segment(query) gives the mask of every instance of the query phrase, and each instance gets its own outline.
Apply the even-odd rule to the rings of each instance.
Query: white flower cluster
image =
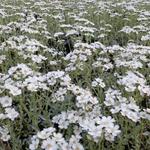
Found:
[[[148,108],[145,109],[144,108],[142,112],[140,112],[141,118],[150,120],[150,109]]]
[[[60,133],[56,133],[56,132],[55,128],[51,127],[48,128],[46,128],[41,131],[40,131],[35,135],[31,138],[31,144],[29,145],[29,149],[31,150],[35,150],[39,148],[46,150],[84,150],[83,146],[79,143],[80,138],[81,140],[80,133],[76,128],[74,131],[76,132],[74,136],[73,134],[69,140],[66,140],[64,139],[62,134]]]
[[[7,39],[9,40],[6,40],[7,46],[9,43],[9,48],[18,50],[19,51],[18,54],[20,54],[22,56],[27,56],[26,58],[30,57],[29,58],[33,55],[30,54],[33,53],[39,50],[41,47],[46,49],[47,47],[43,45],[38,41],[35,39],[30,39],[26,36],[22,36],[22,35],[20,36],[13,36]]]
[[[40,89],[44,90],[48,90],[48,87],[46,83],[45,84],[46,78],[41,75],[33,75],[35,76],[30,76],[25,79],[23,83],[24,87],[27,87],[28,90],[34,92],[34,91],[38,91]]]
[[[65,72],[63,71],[58,71],[60,70],[56,71],[53,71],[49,72],[43,76],[45,77],[43,78],[46,78],[46,80],[48,83],[48,85],[52,86],[56,84],[58,78],[59,79],[60,79],[64,77],[65,76]]]
[[[10,119],[10,120],[14,121],[19,115],[20,114],[16,111],[15,110],[15,109],[11,107],[12,105],[12,100],[11,98],[7,96],[2,96],[4,97],[0,97],[0,104],[5,111],[5,113],[0,113],[0,120]],[[9,132],[7,128],[5,127],[0,126],[0,139],[3,141],[8,141],[10,138]]]
[[[58,79],[66,75],[65,74],[63,71],[51,71],[53,72],[49,72],[46,74],[42,75],[38,74],[40,75],[29,76],[28,79],[27,77],[23,83],[23,85],[27,87],[28,90],[33,91],[38,91],[40,89],[44,90],[48,90],[49,89],[48,86],[52,86],[56,84],[57,80]]]
[[[65,97],[63,96],[65,96],[67,92],[67,88],[63,88],[61,87],[53,94],[52,95],[52,100],[53,102],[60,101],[61,101],[61,102],[65,100]]]
[[[1,64],[6,60],[6,56],[4,55],[0,55],[0,64]]]
[[[0,97],[0,104],[1,104],[3,108],[8,107],[12,105],[12,99],[10,97],[6,96],[2,97]]]
[[[58,115],[54,116],[52,120],[53,123],[57,123],[59,128],[62,129],[67,129],[70,124],[74,124],[78,122],[79,119],[80,121],[81,116],[80,118],[80,114],[81,112],[74,111],[72,110],[73,111],[62,112]]]
[[[141,96],[148,95],[146,96],[150,96],[150,86],[148,85],[140,85],[139,84],[138,89],[140,92]]]
[[[9,76],[11,76],[12,78],[12,75],[15,79],[19,79],[24,78],[30,75],[33,75],[34,72],[33,72],[31,68],[30,68],[25,64],[17,64],[17,66],[13,67],[11,67],[8,71]]]
[[[20,95],[22,93],[22,89],[26,87],[29,91],[37,91],[40,89],[45,90],[49,90],[49,86],[52,86],[56,84],[58,80],[58,83],[59,81],[61,85],[65,86],[71,83],[71,78],[63,71],[53,71],[49,72],[46,74],[42,75],[41,73],[37,72],[33,72],[30,68],[23,64],[19,64],[15,67],[11,67],[8,71],[8,74],[1,74],[1,80],[2,84],[1,88],[3,88],[3,90],[9,90],[9,93],[13,95],[14,96]]]
[[[59,64],[57,63],[61,61],[54,61],[56,60],[52,61],[49,61],[49,64],[53,66],[57,65]]]
[[[126,34],[134,33],[138,33],[138,32],[129,26],[125,26],[119,31],[121,32],[128,33]]]
[[[76,43],[74,47],[77,48],[72,52],[71,52],[64,57],[63,59],[71,62],[69,64],[68,62],[66,69],[65,67],[65,71],[73,71],[77,69],[83,70],[83,63],[87,61],[92,54],[92,53],[97,51],[98,48],[100,48],[102,44],[97,42],[89,44],[85,43],[79,43],[81,42],[77,43]]]
[[[33,77],[29,76],[28,79],[27,77],[23,83],[24,87],[28,87],[26,88],[31,91],[36,91],[40,89],[44,90],[48,90],[49,88],[49,86],[53,86],[58,82],[60,82],[61,85],[65,86],[69,84],[70,84],[71,80],[72,79],[68,76],[70,75],[65,74],[65,72],[63,71],[59,71],[59,70],[57,71],[53,71],[46,73],[48,74],[40,75],[42,74],[31,76]],[[59,91],[56,95],[58,96]]]
[[[91,27],[77,26],[79,27],[77,29],[81,31],[82,32],[94,33],[97,29],[92,27]]]
[[[102,136],[103,132],[104,132],[106,140],[110,141],[114,141],[115,137],[119,135],[121,131],[119,130],[119,126],[114,124],[115,120],[110,117],[112,116],[106,117],[101,115],[100,107],[96,106],[95,106],[92,111],[86,111],[82,110],[76,111],[71,111],[63,112],[60,114],[53,117],[53,123],[57,123],[59,128],[62,129],[67,129],[70,124],[79,124],[82,130],[82,131],[86,131],[94,140],[96,142],[98,142],[99,138]]]
[[[118,90],[114,90],[110,88],[105,92],[105,99],[104,104],[112,109],[109,110],[113,113],[111,114],[114,114],[119,112],[123,115],[121,116],[125,116],[127,117],[133,121],[135,122],[140,121],[141,118],[144,118],[149,120],[150,118],[149,119],[150,115],[145,112],[141,111],[141,109],[136,105],[135,101],[131,96],[129,100],[125,97],[122,97],[120,91]]]
[[[92,86],[95,87],[100,86],[101,88],[105,88],[106,85],[105,84],[102,79],[98,78],[94,78],[96,79],[92,82]]]
[[[92,122],[90,119],[92,118],[85,118],[80,122],[80,126],[81,126],[83,130],[87,131],[89,135],[91,135],[95,142],[98,142],[100,137],[101,137],[103,133],[104,135],[106,140],[110,141],[114,141],[116,136],[117,136],[122,132],[119,130],[119,126],[114,124],[115,120],[110,116],[107,117],[103,116],[100,118],[93,118]]]
[[[148,34],[146,35],[141,37],[141,40],[144,41],[149,41],[150,39],[150,34]]]
[[[16,96],[21,95],[22,91],[21,92],[22,83],[18,82],[16,82],[10,78],[6,80],[5,81],[5,85],[4,83],[3,89],[9,90],[10,91],[8,92],[14,96]]]
[[[101,67],[102,69],[102,70],[106,71],[110,69],[113,69],[114,67],[114,66],[110,61],[110,59],[101,57],[98,57],[96,61],[94,62],[93,62],[92,66],[95,68]],[[102,51],[102,53],[107,53],[104,51]]]
[[[10,138],[9,132],[7,128],[5,127],[1,127],[0,125],[0,139],[5,142],[9,140]]]
[[[3,75],[1,79],[2,79],[3,84],[2,88],[6,90],[6,89],[10,91],[8,92],[14,96],[20,95],[22,93],[21,89],[25,86],[23,84],[23,80],[24,80],[28,77],[34,74],[34,70],[33,72],[32,69],[31,69],[25,64],[19,64],[16,66],[12,67],[8,70],[8,74],[4,75]]]
[[[92,96],[91,92],[87,89],[84,89],[80,87],[73,84],[71,84],[66,88],[73,93],[76,97],[76,105],[79,109],[80,108],[84,109],[93,108],[91,107],[95,105],[98,104],[98,101],[96,97]]]
[[[114,141],[115,139],[121,132],[119,129],[119,126],[114,124],[115,120],[110,116],[107,117],[102,115],[101,112],[101,108],[99,106],[95,106],[92,110],[93,111],[85,112],[85,116],[84,116],[79,120],[79,124],[82,128],[83,131],[87,131],[88,134],[92,137],[95,142],[98,142],[99,140],[102,136],[104,134],[106,140],[110,141]]]
[[[146,81],[144,78],[144,76],[138,72],[135,72],[135,73],[131,71],[127,71],[126,76],[122,76],[120,80],[119,78],[118,82],[117,80],[118,84],[123,85],[125,86],[125,90],[129,92],[132,92],[136,90],[138,84],[139,85],[145,85]]]
[[[128,67],[132,69],[136,69],[144,67],[143,66],[143,65],[138,59],[134,59],[130,61],[122,60],[119,58],[118,57],[115,61],[116,66],[118,67],[125,66],[123,67]]]
[[[31,54],[31,56],[30,56],[33,62],[36,63],[42,63],[42,61],[47,60],[47,58],[41,55],[37,55]]]
[[[10,97],[6,96],[2,97],[0,97],[0,103],[3,108],[4,108],[5,112],[6,113],[0,113],[0,118],[1,120],[8,119],[12,120],[13,122],[19,115],[19,113],[17,111],[16,112],[14,108],[11,108],[12,104],[12,99]]]
[[[86,62],[88,60],[88,56],[91,56],[92,54],[91,50],[89,49],[84,49],[86,50],[80,49],[79,50],[77,49],[75,50],[74,51],[69,53],[68,55],[64,57],[64,60],[70,61],[70,63],[68,63],[67,68],[66,67],[65,71],[72,71],[76,69],[77,68],[82,70],[82,67],[79,67],[79,64],[83,62]]]

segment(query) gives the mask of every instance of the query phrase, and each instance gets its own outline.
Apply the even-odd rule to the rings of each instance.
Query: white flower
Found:
[[[121,114],[124,116],[126,116],[130,119],[135,122],[139,121],[140,117],[140,115],[138,111],[139,111],[139,107],[134,104],[131,103],[129,104],[122,103],[121,106]]]
[[[71,30],[67,31],[66,37],[67,36],[74,35],[78,35],[79,33],[75,30]]]
[[[128,34],[132,32],[137,33],[139,33],[137,31],[132,28],[128,26],[124,26],[120,31],[120,32],[124,32]]]
[[[53,138],[51,138],[55,141],[60,142],[64,141],[63,135],[60,133],[55,133],[54,131],[53,136]]]
[[[92,82],[92,86],[95,87],[98,85],[103,88],[105,87],[105,84],[102,79],[98,78],[95,78],[95,81]]]
[[[140,91],[141,96],[144,96],[145,93],[147,96],[150,96],[150,86],[142,85],[140,86],[138,86],[138,90]]]
[[[63,36],[65,34],[62,32],[58,32],[54,34],[54,38],[55,37]]]
[[[13,74],[17,77],[15,78],[18,79],[22,76],[25,77],[29,75],[32,75],[33,73],[32,69],[30,68],[25,64],[19,64],[16,66],[12,67],[8,70],[8,74],[10,75],[14,75]]]
[[[3,120],[7,118],[5,114],[1,113],[0,116],[0,120]]]
[[[102,127],[98,125],[97,127],[95,120],[90,120],[93,118],[88,118],[90,117],[86,118],[85,118],[79,122],[79,125],[83,128],[81,129],[87,131],[89,135],[91,135],[95,142],[98,142],[98,140],[102,133]]]
[[[0,138],[1,140],[6,142],[7,141],[10,139],[10,135],[8,134],[9,132],[7,128],[3,127],[0,126]]]
[[[141,37],[142,42],[143,41],[147,41],[150,40],[150,34],[148,34],[146,35]]]
[[[95,87],[99,84],[95,81],[93,81],[92,84],[93,87]]]
[[[59,124],[59,128],[63,129],[67,129],[69,125],[69,122],[67,118],[67,113],[65,112],[60,112],[62,113],[53,117],[52,122]]]
[[[108,127],[106,128],[106,132],[107,132],[113,136],[114,137],[119,136],[117,135],[121,133],[120,129],[119,131],[119,126],[117,125],[116,125],[112,127]]]
[[[113,123],[116,121],[110,116],[106,117],[104,116],[99,120],[97,121],[97,125],[98,124],[102,127],[100,128],[108,127],[112,127],[115,125]]]
[[[39,139],[36,137],[38,136],[33,136],[31,139],[32,143],[29,145],[29,149],[32,150],[36,150],[38,148],[40,140],[39,142]]]
[[[115,68],[114,67],[112,63],[107,63],[103,65],[103,70],[107,71],[107,70]]]
[[[58,150],[58,146],[55,141],[51,140],[53,139],[47,138],[49,139],[43,140],[41,147],[42,149],[47,150]]]
[[[57,65],[58,62],[56,61],[50,61],[49,64],[52,65]]]
[[[72,150],[84,150],[84,148],[80,143],[76,142],[74,143],[72,143],[71,148],[72,146]]]
[[[6,56],[5,55],[1,55],[0,58],[0,64],[2,64],[5,59],[6,61]]]
[[[43,129],[43,130],[37,133],[38,138],[43,139],[47,139],[51,134],[52,136],[52,134],[55,130],[56,129],[51,127],[49,128]]]
[[[75,136],[73,134],[69,140],[69,148],[67,149],[72,150],[84,150],[83,146],[79,143],[79,139]]]
[[[10,97],[6,96],[2,97],[0,97],[0,103],[2,106],[3,107],[8,107],[12,105],[12,99]]]
[[[140,116],[145,119],[150,120],[150,109],[148,108],[146,109],[142,109],[145,111],[140,112]]]
[[[139,121],[140,119],[140,114],[139,113],[131,112],[128,111],[128,113],[126,115],[128,118],[135,122]]]
[[[13,121],[15,121],[13,120],[19,116],[19,113],[14,110],[16,109],[12,108],[5,108],[6,116],[8,118],[12,120]]]
[[[125,90],[131,92],[135,91],[137,85],[143,85],[147,82],[146,81],[143,76],[143,75],[138,72],[135,73],[131,71],[128,71],[126,74],[128,75],[121,77],[123,79],[119,79],[117,82],[121,85],[125,85]]]
[[[1,139],[6,142],[7,141],[10,139],[10,135],[4,133],[3,135],[2,133]]]
[[[47,58],[41,55],[31,55],[32,61],[36,63],[41,63],[42,61],[47,59]]]
[[[10,94],[12,94],[14,96],[20,95],[21,93],[21,89],[20,89],[16,86],[9,84],[5,84],[5,88],[9,90],[10,90]]]

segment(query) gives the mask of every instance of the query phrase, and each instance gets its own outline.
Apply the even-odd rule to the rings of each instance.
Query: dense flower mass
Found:
[[[146,0],[124,0],[120,1],[116,0],[59,0],[16,0],[14,1],[6,0],[1,2],[0,7],[0,149],[5,150],[23,150],[27,149],[32,150],[97,150],[106,149],[111,150],[115,149],[122,150],[126,149],[145,150],[149,149],[150,97],[150,12],[150,1]]]

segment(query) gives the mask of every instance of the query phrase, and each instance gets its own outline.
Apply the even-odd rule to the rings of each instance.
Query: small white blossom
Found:
[[[14,108],[5,108],[6,117],[12,120],[13,121],[15,121],[13,120],[19,116],[19,113],[17,111],[16,112]]]
[[[6,96],[2,97],[0,97],[0,103],[2,106],[3,107],[8,107],[12,105],[12,99],[10,97]]]
[[[11,138],[10,137],[9,132],[7,128],[3,127],[0,126],[0,138],[1,140],[6,142],[7,141]]]

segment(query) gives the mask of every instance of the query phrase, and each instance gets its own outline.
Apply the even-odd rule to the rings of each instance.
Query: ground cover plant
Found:
[[[101,0],[5,0],[0,2],[0,150],[150,150],[150,130],[149,126],[150,114],[150,13],[150,1],[146,0],[109,0],[105,1]]]

